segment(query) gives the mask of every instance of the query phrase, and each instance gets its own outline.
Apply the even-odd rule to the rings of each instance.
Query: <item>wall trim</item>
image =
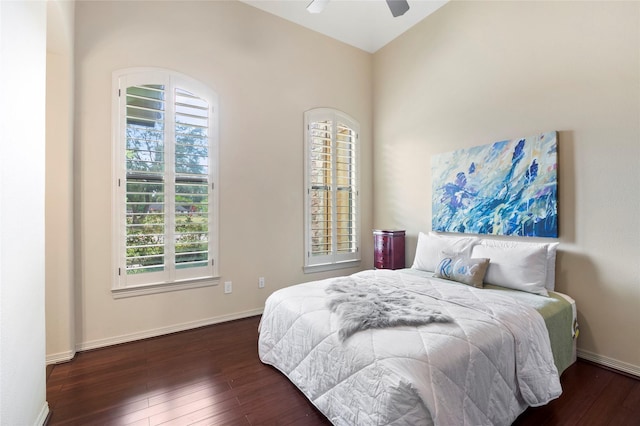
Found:
[[[46,355],[46,363],[47,365],[60,363],[67,362],[71,360],[75,357],[76,351],[72,350],[68,351]]]
[[[577,352],[577,356],[588,361],[608,367],[640,378],[640,366],[635,365],[597,354],[586,350],[578,349]]]
[[[73,359],[77,351],[95,349],[144,339],[187,330],[253,316],[260,315],[263,313],[263,308],[262,308],[190,322],[120,336],[81,343],[76,345],[76,351],[61,352],[57,354],[47,355],[46,360],[47,365],[69,361]],[[640,366],[638,366],[601,355],[582,349],[577,349],[577,357],[638,377],[640,377]],[[46,412],[43,418],[45,418],[49,410],[48,405],[45,406]]]
[[[250,310],[227,315],[209,318],[202,320],[178,324],[160,328],[103,339],[96,340],[80,343],[76,345],[76,351],[81,351],[95,349],[134,341],[192,329],[234,320],[246,318],[263,314],[264,307],[258,309]]]
[[[49,409],[48,402],[45,400],[40,412],[34,424],[34,426],[41,426],[46,424],[50,411]]]

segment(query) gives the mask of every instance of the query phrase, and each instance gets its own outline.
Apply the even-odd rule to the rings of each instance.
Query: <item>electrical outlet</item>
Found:
[[[232,282],[230,281],[226,281],[224,284],[224,293],[228,294],[231,293],[232,293]]]
[[[259,288],[264,288],[265,284],[265,278],[263,277],[259,277],[258,284]]]

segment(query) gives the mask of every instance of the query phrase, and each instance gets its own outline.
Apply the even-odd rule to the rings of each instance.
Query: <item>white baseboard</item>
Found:
[[[50,354],[46,355],[46,365],[55,364],[71,361],[75,356],[76,351],[65,351],[67,352],[62,352],[54,354]]]
[[[35,426],[42,426],[44,425],[48,415],[49,415],[49,408],[48,403],[49,402],[45,401],[43,406],[34,425]]]
[[[185,323],[170,326],[116,337],[85,342],[76,345],[76,351],[95,349],[134,341],[192,329],[196,328],[249,317],[263,314],[263,308],[252,310]],[[640,366],[635,365],[604,356],[582,349],[577,349],[577,357],[635,376],[640,377]],[[47,355],[46,363],[51,364],[69,361],[75,356],[74,350],[62,353]],[[46,408],[45,419],[49,410],[47,404]]]
[[[79,351],[94,349],[105,347],[163,335],[192,329],[215,324],[249,317],[263,314],[263,308],[242,312],[190,322],[134,333],[109,338],[83,342],[76,345],[76,350]]]
[[[580,349],[577,349],[577,357],[620,371],[634,376],[640,377],[640,366],[635,365],[624,362],[588,351]]]

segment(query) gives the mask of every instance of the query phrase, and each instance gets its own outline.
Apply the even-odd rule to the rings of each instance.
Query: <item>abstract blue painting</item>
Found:
[[[557,184],[557,132],[553,131],[523,138],[513,139],[432,156],[432,227],[433,231],[541,237],[558,237]]]

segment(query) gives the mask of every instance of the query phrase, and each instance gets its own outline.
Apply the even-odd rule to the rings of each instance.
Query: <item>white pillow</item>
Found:
[[[559,244],[558,242],[544,243],[506,240],[486,239],[481,239],[479,243],[487,246],[502,247],[507,250],[520,247],[533,248],[537,248],[542,247],[546,249],[546,268],[545,289],[553,291],[555,288],[555,281],[556,259],[557,248]]]
[[[555,288],[556,257],[558,244],[558,242],[552,243],[547,243],[547,272],[545,286],[547,290],[553,291]]]
[[[547,287],[548,271],[549,244],[528,243],[513,241],[481,240],[481,242],[473,247],[472,257],[485,257],[491,259],[484,281],[486,283],[548,296]],[[555,250],[557,243],[552,243],[556,245],[553,249],[553,256],[555,259]],[[551,275],[555,275],[555,260],[554,263],[554,270]]]
[[[433,232],[427,234],[420,232],[418,239],[415,256],[412,268],[426,271],[435,272],[438,263],[440,255],[443,251],[457,253],[471,257],[472,246],[480,240],[475,237],[467,237],[447,236],[439,235]]]

